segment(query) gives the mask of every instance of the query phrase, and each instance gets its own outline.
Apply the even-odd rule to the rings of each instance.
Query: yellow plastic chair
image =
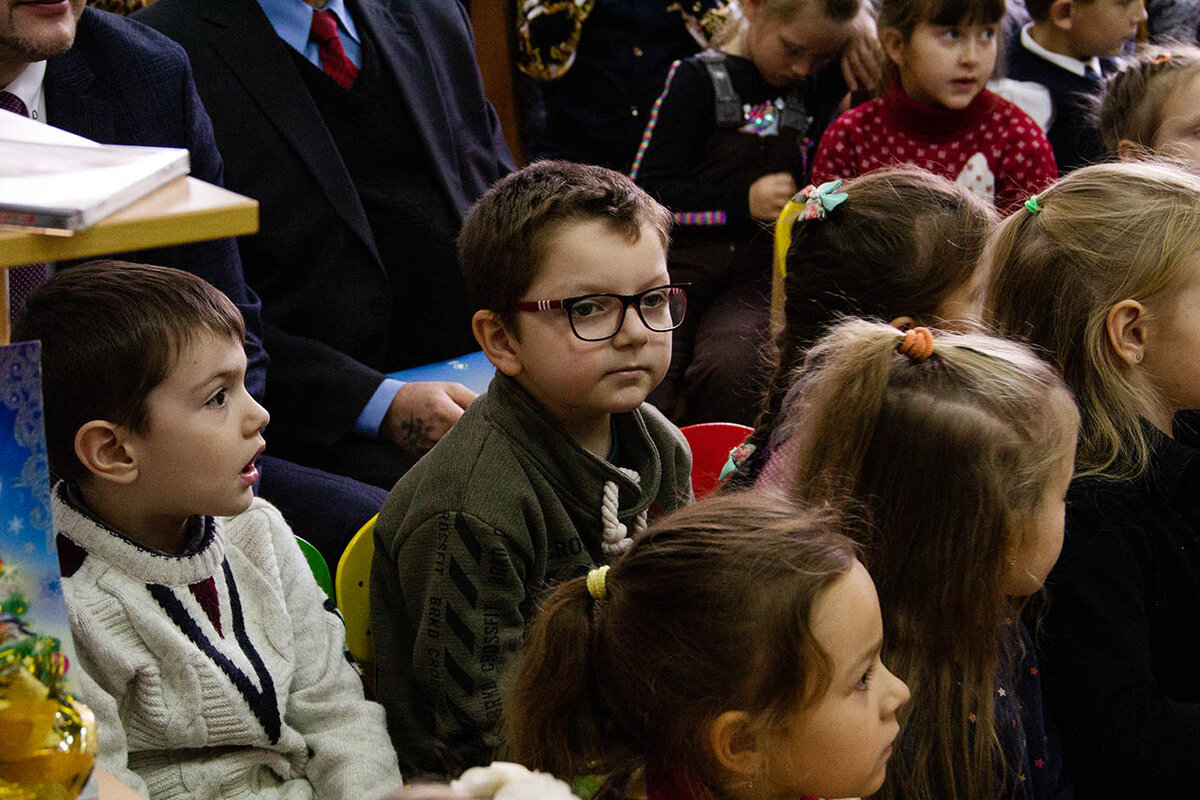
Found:
[[[347,646],[351,654],[360,664],[373,662],[373,645],[370,634],[369,580],[374,547],[373,531],[377,520],[378,514],[365,523],[347,545],[337,565],[335,580],[337,603],[345,622]]]

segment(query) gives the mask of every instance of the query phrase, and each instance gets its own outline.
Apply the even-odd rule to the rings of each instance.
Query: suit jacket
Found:
[[[216,147],[211,124],[195,88],[186,53],[174,42],[149,28],[116,15],[85,7],[72,49],[48,60],[44,83],[48,124],[106,144],[179,147],[190,150],[191,175],[214,184],[222,184],[222,161]],[[129,260],[175,267],[198,275],[225,293],[240,308],[247,326],[247,389],[260,400],[264,393],[267,359],[261,343],[260,301],[246,285],[236,244],[232,238],[142,252],[121,256]]]
[[[231,188],[260,200],[260,234],[239,242],[247,279],[264,299],[265,341],[273,357],[266,391],[277,441],[330,448],[347,433],[388,370],[403,366],[384,363],[393,318],[438,299],[403,295],[403,265],[383,264],[357,192],[286,44],[279,38],[255,0],[159,0],[135,16],[181,43],[191,59],[199,92],[210,112]],[[363,34],[377,44],[381,61],[399,86],[438,181],[459,217],[512,163],[494,111],[484,98],[467,16],[458,3],[396,0],[387,8],[373,0],[347,0]]]

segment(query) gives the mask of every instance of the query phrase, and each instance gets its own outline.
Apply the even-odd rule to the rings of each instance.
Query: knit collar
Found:
[[[1186,428],[1177,431],[1178,438],[1170,438],[1147,421],[1143,420],[1143,427],[1150,445],[1150,461],[1144,478],[1148,486],[1160,492],[1169,499],[1182,491],[1187,491],[1187,503],[1194,503],[1194,490],[1200,476],[1192,473],[1199,462],[1195,459],[1200,453],[1193,445],[1196,435]]]
[[[903,91],[898,77],[893,76],[889,90],[882,98],[883,111],[890,124],[916,138],[931,141],[948,141],[960,135],[964,131],[984,123],[996,106],[997,96],[984,87],[965,109],[957,110],[920,103],[910,97]]]
[[[210,578],[216,573],[224,559],[224,537],[220,526],[213,517],[193,517],[192,525],[197,526],[191,539],[196,545],[178,556],[147,548],[133,541],[94,516],[67,482],[61,481],[52,493],[52,514],[56,531],[98,558],[143,583],[170,586],[185,586]]]
[[[612,415],[614,431],[621,443],[622,466],[637,473],[639,479],[635,480],[615,465],[583,448],[511,377],[497,371],[484,398],[483,412],[510,441],[515,452],[537,465],[536,471],[542,474],[565,504],[577,506],[579,510],[592,512],[601,507],[605,482],[612,482],[618,487],[620,515],[639,514],[647,509],[659,492],[662,468],[657,447],[647,428],[644,415],[651,412],[646,405],[627,413]]]

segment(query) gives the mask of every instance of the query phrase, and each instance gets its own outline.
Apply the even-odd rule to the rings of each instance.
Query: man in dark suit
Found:
[[[178,41],[188,53],[225,162],[227,186],[260,200],[261,233],[239,242],[247,280],[263,300],[266,346],[272,357],[266,396],[276,440],[289,458],[387,487],[456,419],[473,395],[457,384],[393,384],[384,380],[386,372],[461,355],[477,348],[469,329],[471,314],[453,243],[468,206],[513,165],[494,112],[483,96],[468,20],[459,3],[394,0],[388,7],[371,0],[159,0],[134,16]],[[311,32],[313,5],[331,12],[339,56],[352,63],[334,73]]]
[[[222,182],[222,162],[216,148],[209,118],[195,90],[185,52],[176,43],[150,29],[117,16],[83,7],[83,0],[35,3],[18,0],[0,0],[0,87],[16,95],[32,118],[104,143],[181,147],[189,150],[192,176],[217,184]],[[380,507],[385,493],[370,486],[272,458],[263,458],[261,494],[280,507],[299,533],[314,542],[333,564],[351,535]],[[176,267],[198,275],[224,292],[240,308],[247,326],[247,389],[258,399],[264,396],[268,360],[261,344],[260,301],[245,284],[236,242],[230,238],[126,255],[128,259]]]

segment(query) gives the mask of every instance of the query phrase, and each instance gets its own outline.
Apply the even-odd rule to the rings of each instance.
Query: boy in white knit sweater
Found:
[[[54,487],[52,504],[64,589],[78,656],[77,696],[96,713],[100,738],[99,765],[150,798],[366,798],[382,796],[399,786],[400,777],[380,707],[364,699],[358,675],[346,658],[343,621],[315,582],[288,526],[276,509],[253,495],[268,414],[245,390],[244,322],[230,300],[202,280],[182,271],[106,260],[61,271],[31,297],[15,332],[16,339],[41,339],[47,447],[51,467],[63,480]]]

